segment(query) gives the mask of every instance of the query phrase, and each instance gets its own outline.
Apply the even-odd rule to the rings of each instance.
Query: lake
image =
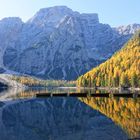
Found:
[[[45,89],[40,87],[40,89],[36,88],[25,91],[19,91],[11,89],[1,91],[0,96],[0,139],[3,140],[67,140],[117,140],[140,139],[140,98],[138,97],[129,98],[125,97],[89,97],[91,96],[83,97],[59,97],[37,98],[34,96],[38,93],[84,93],[84,92],[101,94],[100,93],[114,92],[116,93],[120,91],[96,91],[92,89],[88,89],[64,88],[54,88],[50,87]]]

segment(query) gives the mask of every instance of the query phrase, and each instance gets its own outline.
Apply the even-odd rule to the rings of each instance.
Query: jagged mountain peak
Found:
[[[21,18],[17,17],[5,17],[7,18],[2,18],[4,19],[0,20],[0,23],[5,22],[15,22],[13,23],[18,22],[22,22]]]
[[[80,13],[72,11],[71,9],[65,6],[54,6],[56,7],[44,8],[39,10],[33,17],[34,18],[32,18],[27,22],[39,22],[39,20],[44,20],[45,22],[54,21],[56,22],[57,21],[65,16],[69,15],[70,16],[80,15],[78,14]]]
[[[40,9],[38,13],[42,13],[51,12],[58,11],[56,12],[67,13],[73,13],[73,10],[71,9],[66,6],[53,6],[55,7],[44,8]],[[78,13],[77,11],[76,13]]]
[[[120,33],[118,34],[128,35],[129,34],[133,34],[140,29],[140,24],[139,24],[133,23],[135,24],[132,24],[120,26],[114,29],[118,32]]]
[[[12,27],[17,26],[23,24],[22,20],[18,17],[7,17],[9,18],[4,18],[1,20],[0,21],[0,26],[3,27],[4,26],[5,28],[5,25],[8,29],[8,27]]]
[[[77,18],[77,17],[82,19],[84,20],[93,21],[93,23],[99,23],[99,21],[98,14],[94,13],[85,13],[81,14],[78,12],[74,11],[71,9],[65,6],[57,6],[53,7],[40,9],[31,19],[29,19],[28,23],[36,23],[38,25],[46,24],[49,25],[47,24],[55,25],[60,23],[58,22],[60,22],[66,17],[73,17]]]

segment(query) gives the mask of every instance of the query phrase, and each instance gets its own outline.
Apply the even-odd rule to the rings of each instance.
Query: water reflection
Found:
[[[15,91],[11,90],[11,89],[6,92],[5,94],[5,91],[3,95],[5,96],[0,97],[1,100],[2,98],[9,99],[16,99],[23,98],[21,99],[26,98],[31,98],[36,97],[36,94],[45,93],[45,94],[50,93],[88,93],[89,96],[92,93],[98,93],[96,94],[101,93],[122,93],[116,89],[110,90],[111,89],[105,90],[106,89],[98,90],[86,88],[76,88],[72,87],[74,88],[60,87],[50,87],[48,88],[31,88],[25,91],[22,91],[18,90],[20,91],[14,90]],[[133,91],[125,90],[121,92],[126,93],[131,93],[129,92],[133,93],[140,94],[140,91]]]
[[[88,105],[94,109],[95,109],[106,115],[106,116],[110,118],[118,125],[122,127],[124,131],[126,131],[129,137],[131,138],[135,138],[140,137],[140,99],[136,98],[132,99],[134,98],[129,99],[131,98],[94,98],[91,97],[87,98],[79,98],[80,100]]]
[[[9,93],[11,94],[7,93],[12,91],[11,90],[7,91],[6,98],[7,99],[20,99],[18,98],[22,99],[27,98],[31,98],[36,97],[36,94],[41,93],[68,93],[79,92],[78,89],[79,88],[72,88],[58,87],[50,87],[46,88],[31,88],[27,90],[18,92],[13,92],[14,94]]]
[[[5,102],[3,106],[2,106],[0,110],[1,115],[0,122],[0,138],[3,140],[59,140],[91,140],[95,139],[102,140],[127,140],[127,136],[120,127],[119,127],[110,119],[100,113],[100,112],[93,109],[75,98],[50,98],[46,99],[34,99],[10,102]]]
[[[131,138],[135,138],[140,136],[140,98],[95,98],[91,97],[83,98],[78,98],[66,97],[38,99],[34,98],[37,93],[42,93],[55,92],[53,93],[62,92],[86,92],[91,93],[95,92],[94,89],[85,89],[67,88],[50,88],[48,89],[34,89],[20,92],[12,91],[10,90],[1,94],[0,111],[0,138],[3,140],[9,140],[9,138],[12,140],[64,140],[62,139],[71,140],[91,140],[95,139],[100,140],[126,140]],[[103,91],[96,91],[96,93],[106,93]],[[34,99],[28,99],[32,97]]]

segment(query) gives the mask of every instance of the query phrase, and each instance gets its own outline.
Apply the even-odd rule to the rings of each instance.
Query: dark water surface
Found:
[[[140,138],[140,98],[107,98],[103,97],[103,98],[88,97],[84,98],[64,97],[58,97],[40,98],[42,99],[35,98],[35,93],[60,92],[82,92],[78,89],[74,89],[58,88],[56,89],[52,88],[47,89],[34,89],[17,93],[11,90],[0,93],[0,140],[127,140],[129,139]],[[102,90],[97,92],[103,92]],[[90,90],[89,92],[94,92]]]

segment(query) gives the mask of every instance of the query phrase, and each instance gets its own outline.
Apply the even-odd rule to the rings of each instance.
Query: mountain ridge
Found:
[[[10,26],[10,22],[14,22],[15,18],[14,20],[9,22],[9,30],[7,27],[5,22],[0,21],[0,40],[3,43],[0,43],[0,57],[1,61],[0,63],[0,67],[23,74],[27,74],[41,77],[47,79],[61,79],[72,80],[76,78],[90,70],[91,68],[96,66],[103,62],[112,56],[113,52],[114,53],[122,47],[132,35],[133,32],[129,30],[128,34],[122,34],[117,30],[111,27],[107,24],[103,24],[99,22],[98,14],[81,14],[73,11],[66,7],[61,7],[57,6],[59,7],[54,7],[40,10],[34,17],[30,19],[26,22],[20,22],[14,26]],[[139,26],[133,30],[137,30],[140,26]],[[1,26],[2,22],[5,26]],[[49,12],[43,12],[51,10]]]

